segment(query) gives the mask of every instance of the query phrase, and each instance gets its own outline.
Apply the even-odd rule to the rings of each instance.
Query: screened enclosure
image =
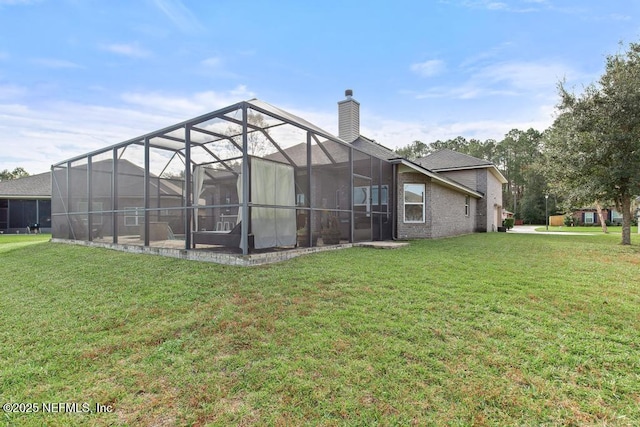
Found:
[[[243,253],[386,239],[391,237],[393,205],[392,164],[359,150],[308,122],[262,101],[252,99],[52,166],[52,233],[54,238],[182,249],[203,249]]]

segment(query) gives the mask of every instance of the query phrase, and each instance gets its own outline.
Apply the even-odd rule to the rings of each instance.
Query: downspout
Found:
[[[397,200],[397,164],[393,162],[392,167],[392,181],[393,197],[395,202],[393,205],[393,209],[391,213],[392,215],[392,240],[397,240],[397,211],[398,213],[397,205],[398,201]]]

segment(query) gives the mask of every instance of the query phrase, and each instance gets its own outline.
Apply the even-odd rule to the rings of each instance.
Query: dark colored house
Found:
[[[0,182],[0,233],[25,233],[29,225],[39,224],[41,232],[51,232],[51,194],[52,184],[50,171],[17,179]]]

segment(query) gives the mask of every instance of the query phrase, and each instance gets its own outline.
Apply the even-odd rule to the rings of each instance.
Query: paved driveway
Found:
[[[563,232],[543,231],[537,232],[536,228],[542,227],[538,225],[518,225],[520,226],[515,226],[507,233],[515,233],[536,234],[540,234],[563,235],[596,235],[592,233],[572,232]]]

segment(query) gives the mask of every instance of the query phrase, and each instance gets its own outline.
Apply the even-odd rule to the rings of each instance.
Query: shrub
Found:
[[[565,215],[564,220],[564,225],[568,227],[570,227],[576,225],[575,223],[575,219],[573,216],[569,215]]]
[[[514,218],[505,218],[502,225],[508,229],[508,230],[514,227]]]

